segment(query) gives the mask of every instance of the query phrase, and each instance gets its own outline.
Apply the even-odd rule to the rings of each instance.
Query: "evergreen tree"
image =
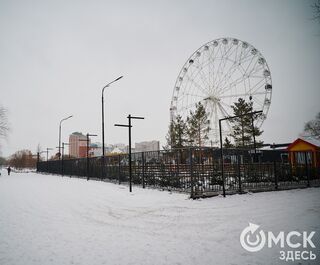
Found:
[[[223,143],[224,148],[232,148],[233,146],[233,145],[230,140],[226,137],[225,140],[224,145]]]
[[[169,126],[169,130],[166,137],[167,143],[167,149],[170,148],[172,149],[177,148],[182,148],[186,145],[187,139],[186,135],[187,131],[187,127],[185,122],[179,114],[175,119],[176,120],[172,120]]]
[[[252,126],[252,119],[255,119],[259,116],[255,115],[251,116],[252,108],[252,102],[246,102],[243,98],[239,98],[237,103],[236,101],[232,107],[233,111],[235,116],[244,115],[243,116],[234,118],[230,120],[232,127],[233,131],[230,135],[233,139],[236,147],[253,147],[254,143],[253,142],[253,131],[255,138],[260,136],[263,132],[258,128],[254,126],[254,129]],[[256,141],[256,146],[259,147],[264,143],[261,141]],[[249,114],[245,116],[244,114]]]
[[[188,138],[189,143],[191,143],[196,146],[202,146],[208,138],[208,134],[210,130],[209,122],[208,118],[208,114],[206,111],[204,106],[200,102],[196,104],[196,108],[194,112],[190,110],[190,114],[187,118]]]

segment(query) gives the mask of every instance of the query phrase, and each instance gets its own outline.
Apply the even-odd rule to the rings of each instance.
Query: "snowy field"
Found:
[[[250,222],[261,225],[261,230],[277,232],[282,231],[317,231],[312,240],[317,248],[311,250],[319,257],[310,264],[320,264],[320,188],[316,188],[229,196],[198,200],[190,200],[187,195],[134,187],[131,195],[126,186],[102,182],[33,173],[14,173],[10,176],[2,169],[0,179],[0,265],[41,265],[54,264],[58,265],[71,264],[87,265],[114,264],[141,264],[179,264],[183,265],[196,264],[309,264],[304,261],[286,262],[279,259],[280,247],[266,248],[252,254],[241,247],[239,237],[242,231]]]

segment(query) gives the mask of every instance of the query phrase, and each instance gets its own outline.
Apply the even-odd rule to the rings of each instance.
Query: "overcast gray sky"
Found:
[[[265,57],[271,70],[273,85],[272,101],[267,119],[263,125],[263,141],[280,143],[293,141],[302,132],[305,122],[313,118],[320,109],[320,23],[311,20],[313,15],[311,6],[315,1],[240,1],[206,1],[202,0],[188,1],[99,1],[95,0],[85,1],[30,1],[0,0],[0,105],[8,109],[8,117],[12,128],[7,140],[1,140],[1,151],[3,156],[8,156],[20,149],[29,149],[35,153],[38,143],[44,148],[57,146],[59,121],[70,114],[75,116],[62,124],[62,140],[66,142],[70,133],[77,131],[99,134],[93,141],[101,141],[101,87],[121,75],[125,77],[105,91],[106,113],[106,143],[127,143],[127,129],[114,127],[113,123],[127,123],[126,114],[141,115],[147,118],[142,121],[134,121],[133,142],[158,139],[164,145],[169,121],[169,110],[172,93],[177,76],[184,63],[192,53],[206,42],[223,37],[235,37],[248,42],[257,48]]]

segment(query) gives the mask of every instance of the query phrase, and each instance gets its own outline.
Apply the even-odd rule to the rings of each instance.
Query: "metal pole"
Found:
[[[190,178],[191,184],[190,182],[191,190],[191,197],[193,200],[195,196],[194,191],[194,183],[193,168],[193,152],[192,148],[189,148],[189,155],[190,171]]]
[[[64,175],[63,170],[64,172],[64,143],[62,143],[62,153],[61,157],[62,155],[61,160],[61,175],[63,176]]]
[[[60,121],[59,128],[59,146],[58,144],[59,148],[58,146],[59,157],[59,161],[61,159],[60,156],[60,152],[61,152],[60,148],[61,144],[61,122],[63,121]]]
[[[86,145],[87,151],[86,149],[87,153],[87,158],[86,162],[87,160],[87,166],[86,164],[87,168],[87,182],[89,179],[89,135],[87,132],[86,138],[87,136],[86,142],[87,140],[87,147]]]
[[[68,119],[73,117],[73,115],[71,115],[67,117],[62,119],[61,121],[60,119],[59,128],[59,143],[58,147],[59,157],[59,161],[61,158],[61,126],[62,122]]]
[[[105,149],[105,145],[104,130],[104,96],[102,91],[102,151],[103,161],[104,163]]]
[[[308,167],[308,160],[307,156],[308,152],[306,152],[304,153],[305,161],[305,170],[307,178],[307,187],[310,187],[310,179]]]
[[[132,172],[131,155],[131,114],[128,115],[129,125],[129,191],[132,192]]]
[[[103,87],[102,90],[102,98],[101,96],[102,102],[102,150],[103,148],[102,152],[103,160],[102,159],[103,164],[102,169],[102,178],[104,177],[104,173],[105,157],[105,139],[104,122],[104,92],[105,88],[110,87],[108,86],[115,82],[121,79],[124,76],[121,76],[117,78]]]
[[[37,172],[39,172],[39,168],[40,156],[40,152],[37,152]]]
[[[132,116],[131,115],[130,113],[127,118],[128,118],[128,125],[119,124],[115,124],[114,126],[123,127],[129,127],[129,160],[129,191],[132,192],[132,166],[131,159],[132,161],[131,154],[131,127],[132,127],[131,123],[131,119],[144,119],[144,117],[140,117]]]
[[[278,188],[278,176],[276,164],[276,161],[273,161],[273,170],[274,172],[275,186],[276,191]]]
[[[49,170],[48,157],[48,153],[49,151],[47,147],[46,156],[47,156],[46,159],[46,164],[47,174]]]
[[[105,174],[104,175],[105,171],[105,145],[104,132],[105,134],[104,129],[104,97],[103,93],[104,89],[103,88],[102,95],[102,175],[101,179],[103,179]]]
[[[118,183],[121,184],[121,157],[122,156],[118,155]]]
[[[239,193],[243,192],[242,191],[241,172],[241,165],[240,156],[238,153],[237,158],[237,171],[238,175],[239,189]]]
[[[83,139],[79,139],[79,141],[86,141],[87,142],[86,147],[86,170],[87,180],[89,180],[89,136],[98,136],[94,134],[90,134],[88,133],[86,134],[86,138],[85,140]]]
[[[256,146],[255,131],[254,124],[253,113],[251,113],[252,130],[253,139],[254,149],[254,158],[253,162],[256,162],[257,160],[256,161],[257,157]]]
[[[226,194],[225,187],[224,168],[223,153],[223,151],[222,137],[221,122],[223,120],[219,120],[219,125],[220,141],[220,151],[221,167],[221,173],[223,185],[223,195],[225,198]]]
[[[142,185],[144,189],[145,187],[145,161],[144,152],[142,152]]]

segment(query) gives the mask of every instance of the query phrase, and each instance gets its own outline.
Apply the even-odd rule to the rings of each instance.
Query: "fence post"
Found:
[[[144,189],[145,187],[145,159],[144,152],[142,152],[142,185]]]
[[[64,158],[62,155],[61,162],[61,175],[64,176]]]
[[[86,170],[87,182],[89,179],[89,157],[87,154],[86,165]]]
[[[189,157],[190,169],[190,173],[191,189],[191,198],[194,199],[194,185],[193,170],[193,159],[192,154],[193,156],[193,151],[191,147],[189,150]]]
[[[121,184],[121,155],[118,155],[118,184]]]
[[[276,165],[276,161],[274,161],[273,164],[274,175],[275,181],[275,189],[278,190],[278,178]]]
[[[40,158],[40,154],[41,153],[37,152],[37,162],[36,167],[38,173],[39,171],[39,166]]]
[[[239,193],[242,193],[242,189],[241,174],[241,165],[240,156],[238,153],[237,158],[237,168],[239,187]]]
[[[305,157],[305,170],[307,178],[307,187],[310,187],[310,177],[308,167],[308,165],[307,152],[304,153]]]

